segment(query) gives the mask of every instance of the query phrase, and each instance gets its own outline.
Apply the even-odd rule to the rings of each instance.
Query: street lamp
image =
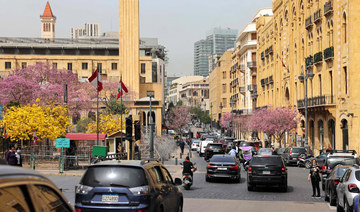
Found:
[[[233,137],[233,131],[234,133],[233,128],[233,106],[235,105],[235,101],[233,100],[231,100],[230,103],[232,109],[231,112],[231,137]]]
[[[222,116],[222,112],[223,106],[221,101],[220,103],[220,107],[219,105],[220,111],[220,116],[218,122],[219,122],[220,130],[221,130],[220,133],[222,137],[222,132],[220,124],[220,119]]]
[[[310,79],[311,81],[314,76],[312,69],[308,68],[306,68],[306,75],[304,75],[303,69],[298,79],[299,79],[301,83],[305,82],[305,96],[304,100],[305,108],[305,146],[308,146],[308,113],[307,108],[308,110],[307,100],[308,102],[307,95],[307,80]],[[314,149],[314,142],[312,142],[313,144],[313,151]]]
[[[212,107],[213,107],[212,103],[210,103],[211,115],[211,125],[210,126],[212,131],[213,118],[212,120]]]
[[[150,100],[149,103],[150,109],[149,107],[150,111],[150,119],[149,117],[150,123],[149,123],[150,125],[150,158],[154,158],[154,142],[153,127],[152,110],[152,99],[154,96],[152,92],[150,92],[149,91],[148,96]]]

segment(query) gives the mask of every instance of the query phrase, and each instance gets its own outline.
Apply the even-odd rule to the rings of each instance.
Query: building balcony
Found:
[[[305,20],[305,28],[309,30],[312,26],[313,24],[311,18],[311,16],[309,17]]]
[[[255,69],[250,69],[250,72],[251,76],[256,76],[257,74],[257,70]]]
[[[252,99],[256,99],[258,97],[257,90],[253,90],[255,91],[251,94],[251,97]]]
[[[248,89],[251,93],[252,92],[256,91],[257,87],[257,85],[255,84],[250,84],[249,86],[248,84]]]
[[[326,16],[332,13],[333,12],[332,1],[332,0],[329,1],[324,4],[324,16]]]
[[[321,64],[322,62],[323,57],[322,52],[319,52],[315,54],[314,57],[314,65]]]
[[[269,84],[269,79],[268,78],[264,78],[264,82],[266,86],[267,85]]]
[[[243,94],[246,92],[245,86],[240,86],[239,88],[239,92]]]
[[[269,49],[268,47],[265,51],[265,57],[269,56]]]
[[[240,72],[245,72],[245,65],[244,64],[240,64],[239,68]]]
[[[310,98],[308,98],[307,105],[308,108],[320,107],[327,106],[335,106],[334,99],[334,97],[330,95],[328,96],[321,96]],[[305,109],[305,100],[303,99],[297,101],[297,108],[300,109]]]
[[[252,113],[252,109],[240,109],[242,110],[237,110],[231,111],[234,113],[238,115],[251,115]]]
[[[264,60],[265,59],[264,52],[261,52],[261,59]]]
[[[252,62],[248,62],[247,65],[249,68],[256,68],[257,66],[257,65],[256,61],[250,61]]]
[[[261,79],[261,86],[264,87],[265,85],[265,79]]]
[[[310,57],[305,58],[305,62],[306,68],[313,66],[313,62],[314,64],[313,60],[313,56],[308,56]]]
[[[330,47],[324,50],[324,60],[326,61],[334,58],[334,47]]]
[[[314,23],[316,23],[321,20],[322,16],[321,15],[321,9],[318,9],[314,14]]]
[[[271,46],[268,48],[269,54],[273,54],[273,46]]]
[[[268,79],[268,83],[271,84],[275,81],[273,81],[273,76],[271,75]]]

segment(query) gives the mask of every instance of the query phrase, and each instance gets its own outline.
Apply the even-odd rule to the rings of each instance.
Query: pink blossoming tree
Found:
[[[240,132],[240,139],[241,137],[241,136],[245,139],[250,131],[251,133],[250,126],[250,120],[251,116],[247,115],[242,115],[240,116],[236,116],[234,119],[234,130]]]
[[[221,117],[220,122],[220,126],[228,130],[232,130],[232,128],[231,123],[233,114],[229,112],[224,113]]]
[[[190,110],[191,108],[186,106],[180,105],[173,108],[168,112],[165,123],[168,128],[169,129],[173,129],[177,132],[182,134],[183,130],[187,127],[188,124],[191,120]]]

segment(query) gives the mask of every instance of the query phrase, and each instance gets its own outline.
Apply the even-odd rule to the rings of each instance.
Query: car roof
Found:
[[[37,176],[48,179],[40,174],[30,169],[27,169],[15,166],[4,165],[0,165],[0,176],[18,175],[28,175]]]
[[[227,154],[217,154],[212,156],[213,157],[229,157],[233,158],[234,156]]]
[[[358,155],[357,154],[347,153],[331,153],[326,156],[329,157],[336,156],[334,157],[339,156],[337,157],[342,156],[351,156],[358,157]]]
[[[255,158],[262,157],[267,157],[265,158],[272,157],[277,157],[281,158],[281,156],[279,155],[256,155],[252,156]]]
[[[112,166],[116,165],[125,166],[133,166],[142,167],[148,164],[152,164],[156,163],[157,164],[161,164],[158,160],[154,159],[135,160],[119,160],[113,159],[115,160],[109,160],[101,161],[95,164],[90,165],[89,167],[104,166]]]

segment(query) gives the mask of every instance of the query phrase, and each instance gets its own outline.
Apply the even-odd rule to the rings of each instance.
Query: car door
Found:
[[[1,211],[22,211],[27,212],[34,211],[33,204],[32,206],[30,195],[27,189],[27,186],[23,185],[19,185],[15,186],[12,186],[0,187],[0,205]]]
[[[169,208],[171,208],[170,211],[177,211],[177,207],[179,202],[178,189],[176,185],[175,185],[171,176],[167,169],[165,167],[161,167],[166,183],[169,188],[168,199]]]
[[[337,197],[339,201],[340,205],[344,206],[342,204],[344,201],[343,197],[344,197],[345,190],[347,186],[349,178],[350,178],[351,172],[353,170],[348,169],[345,173],[342,179],[342,181],[338,186],[337,193]]]
[[[158,193],[158,200],[160,201],[159,204],[164,206],[163,207],[164,211],[169,211],[170,204],[171,200],[169,198],[170,192],[170,188],[166,182],[160,166],[155,166],[151,169],[154,173],[155,177],[155,181]]]

